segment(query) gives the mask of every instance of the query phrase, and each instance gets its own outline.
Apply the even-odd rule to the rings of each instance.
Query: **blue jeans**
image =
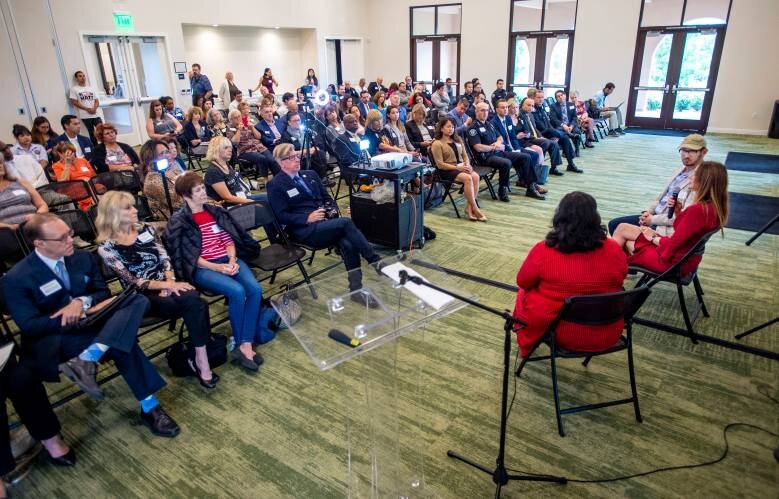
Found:
[[[618,225],[622,223],[626,223],[632,225],[638,226],[639,224],[640,215],[630,215],[626,216],[620,217],[610,220],[608,223],[609,234],[613,235]]]
[[[224,295],[228,301],[228,310],[229,318],[236,344],[254,341],[256,331],[259,323],[262,292],[262,288],[247,265],[240,258],[237,262],[239,266],[239,272],[233,276],[226,275],[209,269],[200,268],[196,270],[194,278],[195,284],[210,292]],[[214,263],[228,263],[227,256],[210,261]]]

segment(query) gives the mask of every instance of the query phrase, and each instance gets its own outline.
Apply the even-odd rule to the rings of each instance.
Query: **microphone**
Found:
[[[354,348],[360,345],[360,341],[356,339],[351,338],[344,333],[339,330],[335,329],[331,329],[328,334],[328,336],[335,341],[350,347]]]
[[[672,194],[672,198],[675,202],[674,206],[669,207],[668,210],[667,214],[667,218],[670,219],[674,216],[675,207],[678,200],[678,197],[680,192],[678,189],[674,190]]]

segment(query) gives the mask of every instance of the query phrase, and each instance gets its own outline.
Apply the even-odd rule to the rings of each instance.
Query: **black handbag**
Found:
[[[166,350],[165,356],[168,364],[174,376],[181,377],[195,376],[195,373],[190,365],[189,360],[194,363],[194,357],[190,354],[189,339],[184,338],[182,329],[179,332],[179,340]],[[210,367],[213,369],[226,363],[228,355],[227,348],[227,339],[224,335],[218,334],[210,333],[206,345],[207,355]]]

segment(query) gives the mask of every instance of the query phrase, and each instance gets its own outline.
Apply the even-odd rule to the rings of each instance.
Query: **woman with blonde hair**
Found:
[[[707,161],[697,167],[692,177],[690,190],[695,192],[694,202],[675,215],[673,235],[666,237],[645,226],[640,227],[624,223],[618,225],[612,237],[628,254],[628,264],[645,268],[659,274],[676,264],[706,233],[725,227],[729,210],[727,169],[720,163]],[[699,254],[690,258],[681,268],[681,274],[686,275],[696,269],[702,258]],[[669,206],[674,206],[673,200],[669,200]]]
[[[100,200],[96,222],[99,246],[98,253],[105,263],[118,277],[123,286],[136,286],[149,301],[151,315],[165,319],[177,319],[182,316],[188,332],[191,348],[189,365],[203,387],[211,389],[216,387],[219,377],[211,371],[206,350],[206,344],[210,330],[209,307],[192,285],[186,282],[177,282],[169,256],[152,226],[139,222],[134,198],[130,193],[119,191],[109,191]]]
[[[249,186],[241,177],[239,173],[228,164],[233,152],[233,143],[225,137],[216,137],[210,142],[205,159],[211,163],[204,175],[204,181],[208,197],[216,201],[221,201],[228,205],[241,204],[253,201],[267,201],[267,196],[263,194],[253,195]]]

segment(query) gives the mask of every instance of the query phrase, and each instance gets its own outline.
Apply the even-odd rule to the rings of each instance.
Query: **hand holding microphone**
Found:
[[[675,206],[677,202],[680,191],[677,189],[672,192],[672,194],[667,203],[668,208],[667,217],[669,219],[673,218],[675,209]]]

